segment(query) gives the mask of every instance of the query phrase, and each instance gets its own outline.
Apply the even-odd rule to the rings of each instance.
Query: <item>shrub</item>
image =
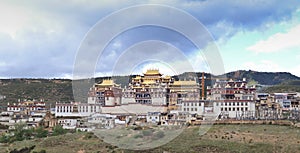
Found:
[[[47,137],[48,133],[48,131],[43,129],[43,127],[39,127],[36,129],[35,130],[36,135],[34,135],[38,138],[40,138]]]
[[[53,130],[53,134],[51,135],[55,136],[60,135],[67,133],[67,130],[63,129],[63,127],[59,125],[58,125],[54,127]]]
[[[10,138],[8,135],[4,134],[0,137],[0,143],[8,143]]]

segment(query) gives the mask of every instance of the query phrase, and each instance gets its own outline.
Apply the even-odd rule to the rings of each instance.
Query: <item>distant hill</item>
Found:
[[[45,101],[48,105],[53,104],[60,101],[62,102],[66,102],[73,101],[72,81],[67,79],[1,79],[0,82],[0,95],[2,95],[6,97],[5,99],[1,100],[0,101],[1,106],[2,106],[6,107],[7,103],[8,102],[12,103],[18,101],[18,99],[25,100],[23,99],[31,100],[35,99],[36,100],[44,99]]]
[[[286,72],[260,72],[254,71],[248,70],[250,71],[238,70],[240,71],[236,71],[227,73],[226,72],[227,78],[237,79],[235,80],[241,80],[244,78],[245,78],[249,81],[254,81],[262,85],[276,85],[289,81],[296,80],[300,80],[300,77],[298,77],[290,73]]]
[[[276,85],[263,89],[264,92],[272,93],[289,92],[300,92],[300,80],[292,80],[294,81],[290,81],[284,82],[280,84]]]
[[[4,99],[0,99],[0,108],[6,106],[8,102],[17,102],[19,98],[22,100],[26,99],[30,100],[34,99],[38,100],[43,98],[49,107],[50,104],[54,105],[56,101],[57,102],[67,102],[74,101],[72,84],[72,80],[66,79],[0,79],[0,95],[7,97]],[[267,72],[245,71],[242,70],[238,71],[230,72],[225,74],[229,80],[229,78],[236,80],[241,80],[246,77],[250,84],[256,84],[267,85],[272,86],[263,90],[269,92],[281,92],[296,91],[300,92],[300,78],[296,76],[286,72],[279,72],[277,73]],[[87,93],[90,86],[92,86],[92,80],[87,79],[75,81],[80,84],[78,90],[74,89],[77,96],[76,100],[84,102],[86,101]],[[173,76],[175,80],[189,80],[197,78],[196,81],[201,82],[202,73],[185,72],[185,73]],[[113,78],[117,84],[121,84],[122,87],[128,86],[128,84],[135,75],[130,76],[114,76]],[[205,86],[210,86],[216,77],[220,78],[224,78],[224,75],[221,76],[214,76],[208,73],[205,73],[206,83],[205,81]],[[111,77],[96,77],[94,82],[100,82],[104,79],[111,79]]]

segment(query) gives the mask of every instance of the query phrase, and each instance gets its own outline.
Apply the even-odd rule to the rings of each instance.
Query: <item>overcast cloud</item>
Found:
[[[78,48],[88,31],[100,20],[111,13],[120,9],[131,6],[141,4],[146,4],[138,1],[85,1],[79,0],[61,1],[57,0],[47,1],[30,0],[28,1],[6,0],[0,2],[0,77],[5,78],[26,77],[41,78],[68,77],[72,76],[73,67]],[[285,39],[285,37],[279,37],[277,33],[286,36],[288,32],[299,24],[299,1],[293,0],[288,1],[262,0],[237,1],[233,0],[185,1],[155,1],[149,0],[147,4],[162,4],[181,9],[189,13],[195,17],[206,27],[218,44],[224,60],[226,72],[236,68],[247,69],[256,62],[262,61],[261,56],[272,56],[265,46],[259,47],[269,42],[278,42],[270,37],[281,39]],[[149,27],[142,27],[124,33],[117,37],[109,44],[101,57],[96,68],[96,74],[110,74],[111,68],[124,50],[132,45],[141,41],[150,40],[157,40],[164,41],[173,45],[191,57],[199,56],[201,51],[191,44],[187,39],[172,31],[161,28]],[[291,49],[279,52],[272,58],[265,60],[276,64],[280,53],[285,57],[292,61],[290,65],[282,64],[278,70],[291,72],[299,76],[295,69],[300,66],[292,52],[296,52],[300,45],[295,40]],[[257,34],[257,38],[251,40],[254,43],[247,46],[242,46],[243,50],[238,50],[240,43],[231,42],[237,46],[230,46],[231,52],[227,52],[224,46],[228,45],[240,31],[246,34],[253,32]],[[244,58],[245,63],[234,63],[237,65],[243,65],[244,67],[236,66],[233,64],[226,64],[231,59],[229,54],[240,54],[240,58]],[[209,71],[206,66],[197,66],[204,63],[202,59],[197,63],[194,64],[195,71]],[[140,53],[139,57],[143,58],[148,56],[146,51]],[[255,70],[268,70],[267,68],[251,67]],[[260,51],[253,53],[247,49]],[[135,13],[142,18],[144,14]],[[174,22],[181,19],[173,18]],[[110,28],[115,27],[114,22],[112,24]],[[149,13],[156,14],[149,9]],[[252,57],[250,62],[248,57]],[[166,50],[162,53],[166,54]],[[267,50],[262,51],[262,48]]]

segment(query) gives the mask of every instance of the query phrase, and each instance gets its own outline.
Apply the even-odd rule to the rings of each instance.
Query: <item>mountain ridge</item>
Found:
[[[7,102],[17,102],[20,98],[21,100],[28,99],[34,99],[38,100],[43,99],[48,103],[55,104],[55,102],[67,102],[74,101],[73,92],[72,80],[68,79],[47,79],[19,78],[17,79],[0,79],[0,106],[6,106]],[[253,71],[239,70],[237,71],[229,72],[224,75],[215,76],[208,73],[204,73],[206,79],[205,86],[210,86],[217,78],[239,80],[246,78],[250,84],[257,84],[271,86],[269,90],[264,90],[270,92],[287,92],[296,91],[300,92],[300,78],[288,72],[261,72]],[[202,72],[187,72],[179,75],[173,76],[176,80],[189,80],[198,77],[197,81],[201,83]],[[123,87],[128,84],[128,83],[134,75],[128,76],[113,76],[113,79],[116,79],[116,83],[123,84]],[[87,88],[78,92],[82,93],[87,93],[88,87],[93,85],[91,79],[84,79],[82,80],[74,80],[75,83],[77,81],[82,84]],[[100,82],[104,79],[109,79],[112,77],[96,77],[94,82]],[[86,101],[87,94],[81,94],[78,100],[82,101],[82,102]],[[76,96],[78,94],[75,92]]]

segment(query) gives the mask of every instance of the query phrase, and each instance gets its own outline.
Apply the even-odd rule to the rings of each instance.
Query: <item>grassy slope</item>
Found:
[[[154,149],[142,151],[123,150],[112,146],[95,137],[88,136],[88,133],[79,133],[33,140],[14,143],[8,147],[2,146],[3,149],[0,148],[4,153],[7,148],[13,149],[14,148],[19,148],[35,144],[37,146],[34,150],[39,151],[43,149],[50,153],[59,152],[70,153],[76,152],[82,149],[86,151],[86,153],[93,152],[138,152],[143,153],[147,152],[160,153],[164,151],[173,152],[247,152],[300,152],[300,129],[288,127],[289,126],[263,125],[215,125],[204,135],[200,136],[198,135],[199,129],[198,127],[192,127],[187,129],[178,137],[173,140],[169,143],[160,147]]]
[[[300,80],[292,80],[294,81],[289,81],[282,83],[278,85],[272,86],[265,89],[264,91],[269,93],[282,92],[300,92]]]

